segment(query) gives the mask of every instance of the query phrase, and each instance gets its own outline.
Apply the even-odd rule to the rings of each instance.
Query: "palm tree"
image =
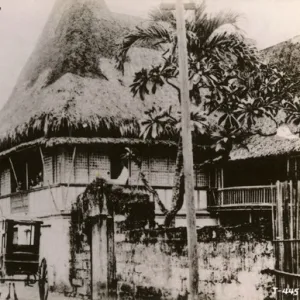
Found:
[[[201,109],[202,113],[194,112],[194,124],[197,128],[193,135],[208,132],[210,127],[206,119],[213,114],[217,114],[217,126],[222,128],[219,135],[222,142],[216,143],[217,151],[221,150],[222,155],[228,156],[233,140],[236,136],[238,131],[244,133],[245,126],[249,129],[257,117],[261,117],[267,114],[271,117],[278,112],[278,104],[281,100],[270,102],[270,93],[280,94],[280,89],[275,90],[281,81],[274,70],[266,68],[261,72],[261,64],[255,48],[247,42],[242,33],[236,25],[237,15],[230,13],[220,13],[214,16],[208,15],[205,11],[205,4],[199,4],[196,9],[195,14],[186,21],[189,70],[189,76],[191,84],[190,93],[190,98],[194,108]],[[157,10],[150,13],[150,21],[146,26],[138,27],[123,38],[116,58],[118,70],[124,71],[124,64],[127,58],[128,51],[135,46],[145,46],[154,48],[161,51],[162,63],[149,69],[142,68],[140,72],[136,73],[131,89],[134,96],[138,94],[142,100],[151,91],[154,95],[159,87],[167,85],[176,90],[178,94],[178,100],[180,104],[180,89],[177,85],[178,67],[176,23],[173,13]],[[172,110],[164,111],[157,108],[146,112],[146,117],[140,124],[141,138],[159,138],[169,135],[175,136],[178,145],[177,150],[176,167],[173,186],[172,208],[168,211],[163,205],[158,196],[143,176],[143,182],[153,193],[166,217],[165,225],[170,226],[175,216],[182,206],[184,190],[183,182],[183,162],[179,119],[173,116]],[[263,87],[267,76],[273,77],[276,87],[268,90]],[[230,146],[226,152],[226,145]]]

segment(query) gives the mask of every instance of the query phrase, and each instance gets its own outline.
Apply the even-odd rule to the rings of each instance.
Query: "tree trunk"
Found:
[[[175,224],[173,221],[176,215],[181,208],[182,208],[184,200],[184,185],[183,164],[182,142],[181,137],[178,145],[176,161],[176,167],[174,177],[173,187],[172,194],[172,204],[171,208],[167,213],[165,219],[164,224],[167,228]]]
[[[178,145],[176,161],[176,165],[173,184],[171,210],[166,209],[158,194],[156,190],[152,188],[147,179],[144,173],[141,170],[140,173],[141,179],[145,187],[153,196],[154,201],[157,203],[161,211],[165,217],[164,225],[167,227],[171,227],[174,223],[174,219],[179,210],[182,208],[184,200],[184,185],[183,164],[182,141],[180,137]],[[139,166],[138,162],[134,161],[138,166]]]
[[[168,213],[168,211],[165,207],[160,198],[156,190],[151,187],[144,173],[140,171],[140,173],[141,179],[146,189],[151,193],[152,193],[154,201],[159,205],[161,211],[164,215]]]

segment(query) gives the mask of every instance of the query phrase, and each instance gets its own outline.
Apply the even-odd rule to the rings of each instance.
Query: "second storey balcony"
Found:
[[[276,200],[276,186],[266,185],[262,185],[258,186],[248,186],[230,187],[218,189],[211,189],[208,195],[208,210],[227,210],[240,209],[244,210],[261,209],[270,209]]]

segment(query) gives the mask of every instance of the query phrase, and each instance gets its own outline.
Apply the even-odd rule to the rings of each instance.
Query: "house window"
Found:
[[[118,149],[113,149],[110,154],[110,178],[112,179],[116,179],[120,178],[121,175],[124,175],[124,168],[127,168],[129,172],[129,165],[127,161],[122,157],[124,157],[124,153],[123,149],[120,149],[116,148]]]
[[[195,186],[199,188],[202,187],[200,188],[208,187],[209,185],[209,173],[207,169],[200,168],[200,167],[196,165],[195,167],[194,176]]]
[[[17,157],[12,157],[11,160],[11,192],[16,192],[24,190],[32,189],[37,188],[43,186],[43,165],[42,160],[38,152],[32,152],[29,154],[24,154]]]
[[[39,159],[29,159],[27,162],[28,178],[29,188],[35,188],[43,186],[43,166],[40,157],[37,158]]]
[[[93,181],[96,177],[109,177],[110,169],[110,161],[108,156],[99,151],[94,150],[89,153],[88,161],[89,161],[88,171],[89,175],[89,182]]]
[[[111,179],[117,179],[120,175],[122,171],[123,167],[123,163],[121,157],[117,155],[112,155],[111,158],[111,162],[110,175]]]
[[[27,167],[27,163],[24,161],[16,159],[12,159],[11,174],[11,192],[17,192],[22,190],[26,190],[28,188],[27,183],[28,185],[26,173]]]

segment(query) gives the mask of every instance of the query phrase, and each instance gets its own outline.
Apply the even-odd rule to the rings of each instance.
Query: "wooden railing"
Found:
[[[231,187],[220,189],[211,189],[208,195],[208,207],[229,207],[252,206],[270,206],[275,203],[276,195],[276,186],[244,186],[242,187]]]

